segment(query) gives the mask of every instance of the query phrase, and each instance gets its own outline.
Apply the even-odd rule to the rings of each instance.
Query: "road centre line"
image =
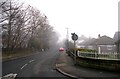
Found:
[[[33,62],[34,61],[36,60],[30,60],[29,63]]]
[[[30,60],[29,62],[25,64],[20,68],[21,70],[30,63],[36,60]]]
[[[21,69],[25,68],[24,67],[28,65],[29,64],[26,64],[22,66]]]

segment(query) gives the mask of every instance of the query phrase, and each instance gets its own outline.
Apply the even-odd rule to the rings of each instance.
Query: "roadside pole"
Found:
[[[76,63],[76,45],[75,47],[76,44],[74,40],[74,55],[75,65]]]
[[[67,30],[67,52],[69,49],[69,30],[68,29],[70,28],[66,28]]]
[[[78,35],[74,33],[71,33],[72,37],[72,39],[74,42],[74,60],[76,65],[76,56],[77,58],[76,53],[76,40],[78,39]]]

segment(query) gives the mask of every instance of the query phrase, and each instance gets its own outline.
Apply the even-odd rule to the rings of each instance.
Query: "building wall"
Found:
[[[100,52],[103,53],[112,53],[116,51],[115,48],[117,47],[114,45],[98,45],[99,48],[100,46]]]
[[[116,45],[88,45],[90,46],[86,46],[83,48],[96,50],[99,52],[102,53],[112,53],[116,52]]]

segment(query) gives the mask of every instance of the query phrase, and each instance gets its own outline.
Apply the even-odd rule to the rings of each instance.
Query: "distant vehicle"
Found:
[[[60,46],[59,51],[64,51],[64,49],[65,48],[61,47]]]

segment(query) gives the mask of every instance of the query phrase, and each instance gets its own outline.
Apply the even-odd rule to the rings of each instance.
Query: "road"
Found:
[[[69,78],[60,73],[55,69],[55,64],[56,60],[60,53],[57,51],[49,50],[49,52],[40,52],[36,54],[29,56],[13,60],[7,61],[2,63],[2,75],[4,76],[11,73],[17,74],[17,77],[62,77]]]
[[[55,50],[51,50],[44,52],[40,52],[36,54],[29,56],[25,57],[12,60],[3,62],[2,65],[2,75],[4,76],[11,73],[17,74],[17,76],[18,78],[23,77],[21,78],[25,77],[29,78],[34,77],[54,77],[54,78],[58,77],[63,79],[65,78],[70,79],[70,78],[64,75],[57,71],[55,66],[57,58],[59,57],[60,53],[59,51]],[[83,75],[87,75],[91,76],[89,75],[93,76],[91,75],[98,76],[96,75],[106,76],[111,75],[111,76],[115,74],[113,73],[108,73],[101,71],[93,69],[81,67],[79,67],[81,76]]]

